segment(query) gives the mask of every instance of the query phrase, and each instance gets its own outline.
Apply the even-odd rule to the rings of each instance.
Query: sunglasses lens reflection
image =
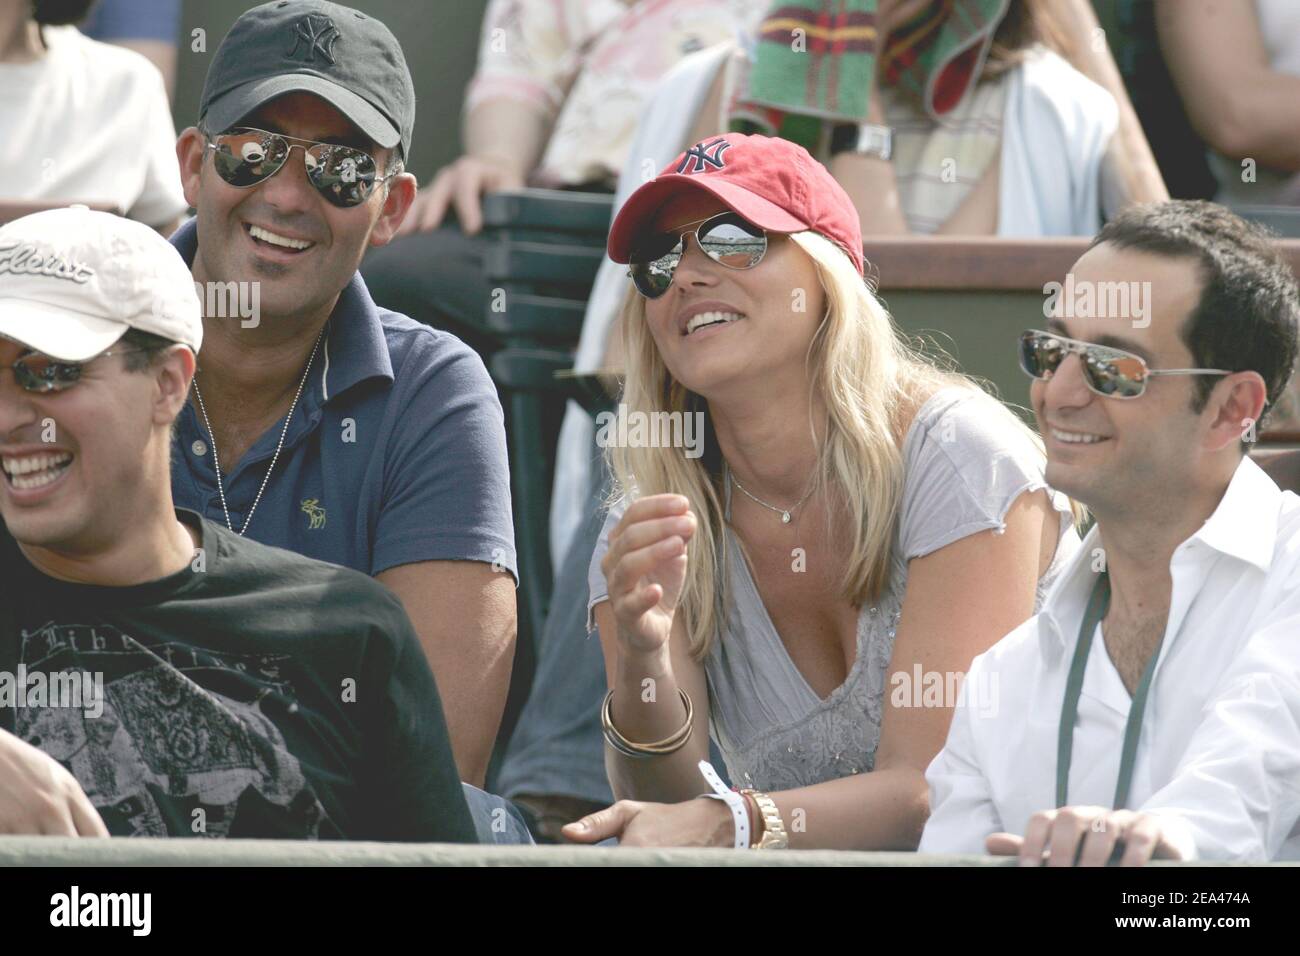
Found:
[[[309,181],[332,204],[344,208],[360,204],[370,196],[377,178],[376,163],[369,154],[351,147],[327,144],[315,144],[305,150],[304,162]],[[281,135],[255,130],[237,130],[214,137],[214,165],[221,178],[230,185],[242,188],[253,186],[273,176],[284,164],[291,149],[289,142]]]
[[[681,257],[680,252],[672,252],[668,254],[647,262],[634,262],[631,267],[633,282],[644,297],[653,299],[662,296],[669,288]]]
[[[376,170],[373,158],[364,152],[345,146],[315,145],[308,150],[306,158],[308,174],[314,186],[333,204],[343,207],[356,205],[364,201],[370,194],[376,178]]]
[[[699,245],[710,258],[729,268],[741,270],[751,268],[761,260],[767,249],[767,240],[764,232],[732,216],[725,220],[707,224],[698,232]]]
[[[81,366],[77,364],[60,362],[46,356],[33,355],[23,358],[14,364],[15,375],[19,386],[30,392],[50,392],[61,391],[74,385],[81,377]]]
[[[214,165],[221,178],[232,186],[242,187],[252,186],[273,175],[283,164],[288,152],[288,142],[277,136],[256,131],[236,131],[215,138]]]
[[[728,268],[742,270],[754,268],[762,259],[769,245],[765,231],[729,212],[704,222],[697,230],[684,235],[694,236],[701,250],[714,261]],[[653,299],[662,296],[670,286],[677,267],[684,253],[682,234],[675,232],[654,233],[638,241],[633,247],[629,256],[630,272],[636,287],[645,297]]]
[[[1107,397],[1133,398],[1141,395],[1145,390],[1146,367],[1138,357],[1099,345],[1085,345],[1080,348],[1084,380],[1093,391]],[[1055,372],[1072,349],[1058,337],[1043,333],[1027,332],[1021,336],[1019,355],[1021,368],[1033,378],[1042,379]]]

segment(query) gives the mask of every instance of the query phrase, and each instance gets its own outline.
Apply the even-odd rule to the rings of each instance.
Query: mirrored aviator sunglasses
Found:
[[[767,232],[734,213],[728,212],[685,225],[697,228],[649,234],[635,243],[629,256],[629,275],[640,293],[651,300],[661,297],[670,287],[678,265],[685,251],[686,237],[693,237],[697,245],[710,259],[727,268],[738,270],[752,269],[761,262],[768,248]]]
[[[211,137],[206,148],[213,151],[214,168],[223,181],[238,188],[250,188],[268,180],[284,166],[293,148],[303,148],[307,176],[312,185],[329,203],[342,208],[349,208],[363,203],[378,185],[398,174],[400,166],[386,176],[378,177],[375,159],[364,151],[349,146],[294,139],[280,134],[249,128],[239,128]]]
[[[38,353],[32,353],[24,356],[11,364],[17,385],[29,393],[44,394],[66,391],[74,386],[81,380],[84,367],[94,361],[112,356],[149,351],[141,348],[122,348],[103,352],[83,362],[71,362],[63,361]]]
[[[1158,376],[1189,375],[1230,375],[1231,371],[1216,369],[1151,369],[1140,356],[1112,347],[1084,342],[1040,330],[1029,330],[1022,333],[1019,343],[1019,360],[1022,370],[1033,379],[1048,380],[1069,354],[1080,354],[1083,379],[1090,390],[1103,397],[1119,399],[1134,399],[1143,396],[1150,378]]]

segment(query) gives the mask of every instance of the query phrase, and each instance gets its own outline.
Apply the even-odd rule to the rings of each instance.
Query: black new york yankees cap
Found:
[[[314,93],[334,106],[378,145],[387,148],[400,145],[404,161],[409,151],[415,112],[415,91],[400,44],[389,29],[378,20],[352,8],[323,0],[274,0],[247,11],[238,18],[215,53],[206,78],[199,109],[199,125],[214,135],[229,129],[269,101],[290,92]]]

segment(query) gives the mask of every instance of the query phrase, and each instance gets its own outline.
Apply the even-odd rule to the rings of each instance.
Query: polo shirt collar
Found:
[[[1242,459],[1217,507],[1201,528],[1176,548],[1171,564],[1177,563],[1191,541],[1200,541],[1215,552],[1248,564],[1266,572],[1272,564],[1277,532],[1277,519],[1282,491],[1248,455]],[[1064,647],[1074,638],[1099,571],[1094,567],[1100,556],[1094,553],[1100,548],[1100,529],[1094,526],[1085,537],[1080,548],[1047,595],[1039,615],[1041,638],[1049,645]]]
[[[353,387],[371,378],[382,378],[392,382],[395,377],[385,337],[380,311],[370,296],[361,275],[357,271],[341,292],[328,324],[321,351],[320,402],[324,404],[343,394]],[[191,269],[197,250],[197,219],[190,219],[171,236],[171,242]]]

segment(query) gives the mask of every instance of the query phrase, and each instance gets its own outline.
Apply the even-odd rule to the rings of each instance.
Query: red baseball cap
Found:
[[[703,189],[718,198],[733,211],[763,229],[779,233],[813,231],[833,241],[845,251],[860,273],[865,269],[859,218],[852,201],[823,165],[816,161],[803,147],[781,138],[728,132],[688,148],[654,178],[632,193],[614,219],[608,241],[608,253],[613,262],[628,263],[635,238],[649,221],[671,198],[688,189]]]

